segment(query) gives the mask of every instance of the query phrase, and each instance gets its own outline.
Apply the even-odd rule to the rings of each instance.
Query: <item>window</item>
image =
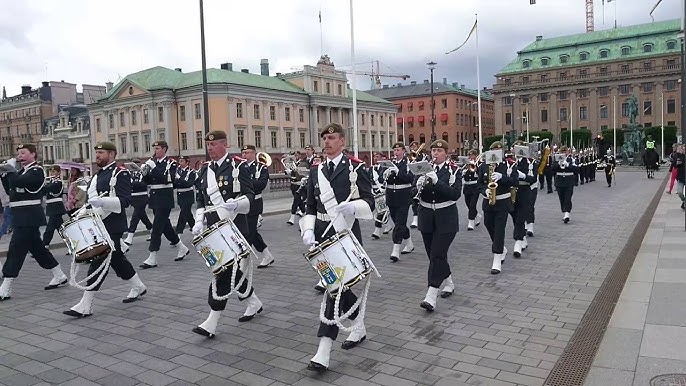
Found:
[[[385,148],[385,135],[383,134],[381,134],[380,139],[380,144],[382,149]]]
[[[561,64],[564,64],[568,62],[568,60],[569,56],[567,55],[560,55],[559,60]]]
[[[651,116],[652,114],[652,101],[644,101],[643,104],[643,114],[646,116]]]
[[[258,104],[254,104],[253,109],[253,118],[256,119],[260,119],[260,107]],[[241,146],[238,147],[242,147],[242,144]]]
[[[119,114],[120,122],[120,127],[126,126],[125,125],[125,114],[124,112],[120,112]]]
[[[643,63],[643,71],[652,71],[652,63],[651,61],[647,61]]]
[[[582,61],[584,61],[588,60],[589,54],[588,52],[581,52],[579,56],[579,59]]]
[[[144,124],[148,124],[149,122],[149,116],[148,109],[143,109],[143,122]]]
[[[504,81],[505,84],[507,85],[511,84],[511,78],[505,78]]]
[[[580,71],[579,69],[579,74],[580,78],[584,79],[588,78],[588,70],[586,69],[581,69]]]
[[[414,141],[415,141],[415,139],[414,134],[409,134],[408,137],[408,139],[410,143]]]
[[[508,97],[503,97],[503,104],[506,105],[512,105],[513,99],[511,96],[506,96]]]
[[[675,80],[669,80],[667,81],[665,86],[667,90],[675,90],[677,87],[677,81]]]
[[[676,60],[674,59],[670,59],[666,60],[666,68],[669,69],[676,69],[677,67]]]
[[[652,127],[652,122],[645,122],[643,125],[643,127]]]
[[[255,147],[258,148],[262,148],[261,137],[261,131],[256,130],[254,133],[255,137]]]
[[[372,133],[371,136],[371,146],[372,148],[376,148],[376,137],[375,133]]]
[[[630,85],[626,84],[624,85],[620,85],[619,88],[619,93],[622,95],[628,95],[630,92]]]
[[[125,135],[120,137],[120,148],[118,149],[120,153],[124,154],[127,153],[127,139]]]
[[[608,125],[601,125],[601,131],[608,130]]]
[[[272,148],[276,148],[278,147],[277,136],[277,132],[275,131],[270,131],[270,135],[271,145]]]
[[[630,72],[630,66],[627,64],[625,64],[620,66],[620,73],[625,74],[629,74]]]
[[[329,94],[331,93],[330,84],[328,81],[325,85],[326,89],[326,93]]]
[[[588,89],[579,89],[578,92],[578,97],[581,98],[588,98]]]
[[[195,132],[196,145],[196,149],[202,149],[204,141],[203,140],[203,132],[199,130]]]
[[[164,109],[161,105],[159,108],[158,106],[158,122],[164,122]]]
[[[243,118],[243,103],[239,102],[237,102],[236,105],[236,118]]]
[[[337,87],[339,97],[341,94],[342,96],[342,85],[339,84]]]
[[[586,106],[580,106],[579,109],[579,119],[582,120],[587,120],[588,118],[588,111]]]
[[[523,68],[529,68],[531,64],[531,61],[529,60],[524,60],[522,63]]]
[[[299,132],[299,136],[300,148],[304,148],[305,146],[305,139],[306,133],[304,132]]]
[[[607,76],[608,74],[608,67],[600,67],[599,70],[599,75],[602,76]]]
[[[607,58],[609,55],[609,50],[605,49],[601,50],[600,50],[599,54],[600,58]]]
[[[360,147],[367,147],[366,142],[366,133],[361,133]]]
[[[196,120],[202,118],[202,113],[200,105],[200,103],[195,103],[194,106],[194,116]]]
[[[150,135],[149,133],[145,133],[144,135],[143,133],[144,145],[144,152],[146,152],[150,150]]]
[[[549,94],[547,93],[539,93],[539,101],[542,102],[547,102],[549,99]]]
[[[270,106],[269,108],[270,120],[274,121],[275,119],[276,121],[276,111],[275,106]]]
[[[524,84],[528,84],[530,83],[530,79],[529,76],[526,76],[522,77],[522,83]]]
[[[563,71],[559,73],[559,80],[566,80],[567,78],[567,72],[565,71]]]
[[[447,99],[442,99],[441,102],[442,108],[447,108]]]
[[[653,83],[651,82],[644,82],[646,83],[642,83],[642,89],[644,93],[649,93],[653,91]]]
[[[181,133],[181,150],[187,150],[188,148],[187,137],[187,133]]]
[[[290,131],[286,131],[285,133],[286,147],[288,148],[292,148],[292,132]]]
[[[237,135],[237,144],[239,148],[241,148],[243,147],[245,142],[244,135],[244,130],[242,129],[238,129],[237,131],[236,129]]]
[[[671,40],[666,43],[667,47],[668,50],[672,50],[676,48],[676,41]]]
[[[314,92],[318,92],[318,81],[314,80],[316,81],[313,81],[313,88]]]
[[[649,43],[643,45],[643,51],[644,53],[648,53],[652,52],[653,48],[653,45]]]
[[[548,78],[547,75],[548,74],[541,74],[540,77],[540,82],[542,83],[546,83]]]
[[[419,127],[425,127],[425,121],[423,120],[419,120],[418,123]],[[423,119],[423,116],[422,117]]]
[[[630,114],[629,107],[629,103],[627,102],[623,102],[621,106],[621,110],[622,117],[628,117]]]
[[[507,125],[511,125],[512,123],[512,113],[509,113],[509,112],[505,114],[505,124]]]
[[[101,132],[101,122],[100,118],[96,118],[96,130],[97,132]]]
[[[299,120],[301,123],[304,122],[304,109],[300,108],[302,109],[299,109]]]
[[[137,123],[137,114],[136,110],[132,110],[130,114],[131,114],[131,123],[132,125],[136,125]]]
[[[363,112],[361,115],[361,124],[364,125],[365,125],[365,115]]]
[[[541,122],[544,123],[548,122],[548,111],[546,110],[541,110],[540,113],[541,114],[540,117]]]
[[[601,105],[600,110],[600,118],[603,119],[607,119],[608,117],[608,106],[606,105]]]
[[[375,117],[372,113],[372,115],[370,115],[370,125],[373,126],[375,125]]]
[[[550,61],[550,59],[546,57],[542,58],[541,59],[541,65],[544,66],[548,66]]]
[[[285,121],[288,121],[288,123],[291,119],[291,111],[290,107],[285,107]]]
[[[667,125],[670,126],[676,126],[676,122],[674,121],[668,121]]]
[[[568,93],[568,91],[564,90],[558,92],[558,100],[567,100],[569,96]]]
[[[522,95],[521,98],[521,103],[526,104],[530,102],[530,96],[528,95]]]
[[[426,138],[425,134],[421,133],[420,136],[420,141],[419,139],[420,144],[426,142]]]
[[[112,129],[114,128],[114,116],[113,114],[109,114],[108,118],[109,122],[109,128]]]
[[[567,108],[565,107],[563,107],[559,109],[559,120],[562,121],[567,121]]]
[[[623,46],[621,49],[621,54],[622,56],[626,56],[630,54],[631,48],[628,46]]]
[[[667,102],[667,113],[670,114],[674,114],[676,110],[676,100],[674,99],[668,99]]]

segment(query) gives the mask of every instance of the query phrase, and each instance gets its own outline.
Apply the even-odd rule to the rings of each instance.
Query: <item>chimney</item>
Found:
[[[446,85],[448,84],[447,80],[448,79],[444,77],[443,80],[443,84]]]
[[[43,81],[42,83],[42,87],[49,87],[49,82],[47,81]]]
[[[452,87],[456,88],[460,87],[459,86],[458,82],[453,82],[452,85]]]
[[[244,73],[248,74],[249,73],[249,69],[241,69],[241,72]]]
[[[488,90],[487,86],[484,86],[483,89],[483,91],[488,91]]]
[[[261,75],[265,76],[269,76],[269,64],[268,59],[261,59],[260,63]]]
[[[466,85],[462,84],[460,86],[460,90],[464,90],[465,86]]]
[[[106,92],[107,92],[111,91],[113,87],[113,83],[111,82],[106,82]]]
[[[429,84],[429,80],[424,80],[424,84]]]
[[[21,88],[21,93],[22,95],[27,94],[31,92],[31,86],[29,85],[22,85]]]
[[[544,38],[543,37],[542,35],[538,35],[537,37],[536,35],[536,41],[540,41]]]
[[[283,73],[277,72],[276,75],[276,77],[280,77],[282,74]]]
[[[221,65],[220,63],[220,67],[223,71],[224,70],[232,71],[232,63],[222,63]]]
[[[180,72],[182,72],[182,68],[175,68],[175,71]]]
[[[417,82],[415,81],[411,81],[410,84],[412,85],[416,85]]]

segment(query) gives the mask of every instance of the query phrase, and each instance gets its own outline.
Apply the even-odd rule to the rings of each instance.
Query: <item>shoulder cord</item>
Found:
[[[23,174],[27,172],[32,169],[40,169],[43,179],[43,180],[39,188],[35,191],[31,191],[29,188],[25,187],[25,191],[31,194],[35,194],[40,192],[43,188],[45,185],[45,175],[43,170],[42,167],[38,166],[39,165],[34,165],[25,170]]]

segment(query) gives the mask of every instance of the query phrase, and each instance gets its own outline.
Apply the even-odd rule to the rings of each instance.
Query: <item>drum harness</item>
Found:
[[[382,187],[378,180],[380,176],[377,169],[373,165],[372,170],[372,176],[374,185],[372,190],[376,190],[377,194],[375,194],[375,199],[377,195],[384,195],[383,199],[385,203],[385,190],[386,192],[385,183],[386,185],[385,179]],[[387,206],[379,213],[379,207],[375,208],[377,214],[382,214],[382,221],[381,219],[382,224],[387,224],[390,216],[389,217],[390,211]]]

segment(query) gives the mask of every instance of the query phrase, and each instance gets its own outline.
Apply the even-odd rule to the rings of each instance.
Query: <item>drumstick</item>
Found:
[[[84,204],[77,212],[76,211],[72,217],[76,217],[81,215],[82,214],[88,209],[92,209],[92,205],[88,203]],[[109,194],[107,193],[109,192],[103,192],[97,196],[97,198],[101,198]]]
[[[323,238],[325,234],[326,235],[333,225],[334,221],[340,216],[339,212],[329,223],[329,224],[322,234]],[[356,186],[350,193],[346,200],[338,204],[339,205],[343,203],[347,203],[350,202],[351,198],[352,198],[354,193],[358,190]]]

